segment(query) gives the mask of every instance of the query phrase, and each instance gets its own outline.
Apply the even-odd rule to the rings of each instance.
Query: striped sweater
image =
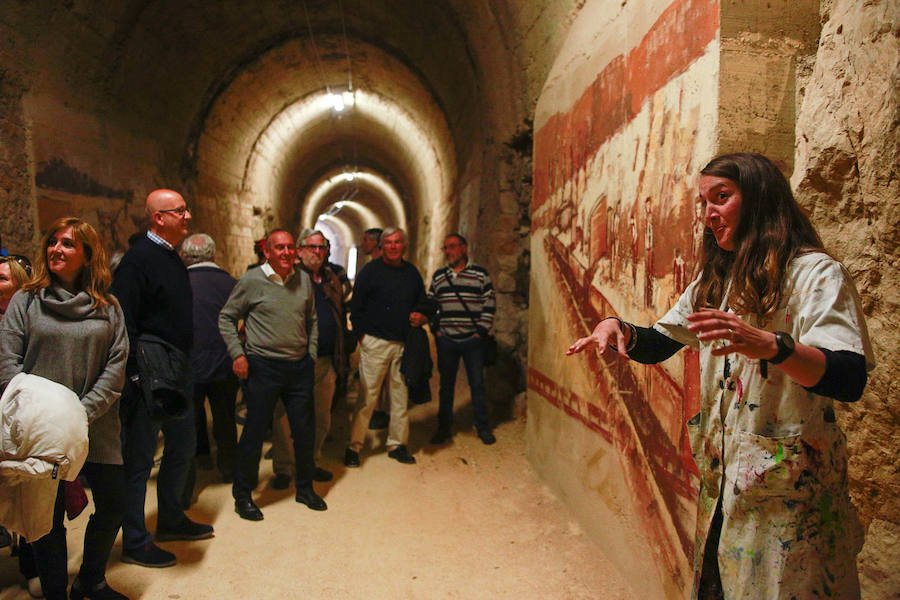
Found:
[[[470,263],[458,273],[448,266],[438,269],[433,275],[430,286],[428,296],[438,304],[438,311],[431,323],[432,330],[457,341],[467,340],[478,333],[483,337],[492,329],[496,309],[494,288],[487,270],[480,266]],[[460,299],[460,296],[477,322],[477,327],[473,322]]]

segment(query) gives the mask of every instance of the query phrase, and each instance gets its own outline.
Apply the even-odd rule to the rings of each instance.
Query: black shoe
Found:
[[[318,482],[330,482],[333,478],[333,473],[325,469],[316,466],[312,477],[313,481]]]
[[[433,436],[430,440],[430,444],[435,445],[441,445],[446,443],[452,440],[453,435],[450,431],[445,429],[439,428],[437,432]]]
[[[112,589],[108,584],[105,579],[99,584],[88,590],[81,590],[79,579],[76,579],[72,586],[69,596],[70,600],[129,600],[128,597]]]
[[[327,510],[327,505],[321,497],[317,495],[311,485],[307,487],[302,487],[297,490],[295,497],[296,502],[304,504],[312,510],[319,511],[323,511]]]
[[[345,452],[344,463],[345,466],[351,468],[355,468],[360,466],[360,460],[359,453],[349,448],[347,448]]]
[[[185,516],[181,522],[175,527],[164,527],[158,524],[155,539],[159,542],[182,541],[191,541],[207,539],[213,537],[214,533],[214,528],[210,525],[194,522]]]
[[[152,568],[161,568],[174,566],[177,562],[174,554],[158,547],[153,542],[149,542],[140,548],[129,550],[123,550],[121,558],[122,562]]]
[[[477,435],[482,442],[486,445],[491,445],[496,442],[496,438],[490,429],[482,429],[477,431]]]
[[[401,463],[406,464],[415,464],[417,459],[408,452],[406,445],[400,445],[387,453],[389,457],[396,460]]]
[[[279,490],[283,490],[289,488],[291,484],[292,480],[291,475],[283,473],[277,473],[272,479],[269,484],[272,489]]]
[[[372,414],[368,428],[372,430],[379,430],[388,428],[390,418],[388,413],[378,410],[374,410]]]
[[[235,512],[243,519],[254,521],[259,521],[263,520],[264,516],[262,512],[254,502],[249,498],[235,499]]]

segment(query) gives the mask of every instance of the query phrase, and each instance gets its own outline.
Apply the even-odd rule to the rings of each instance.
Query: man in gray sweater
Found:
[[[267,428],[272,421],[275,404],[279,398],[284,402],[293,439],[296,470],[296,501],[318,511],[327,510],[327,504],[313,490],[315,428],[313,396],[314,362],[317,356],[318,328],[312,283],[305,272],[294,269],[296,248],[293,236],[284,229],[275,229],[267,236],[264,251],[267,260],[258,268],[250,270],[241,277],[219,315],[219,328],[233,362],[232,368],[239,378],[246,380],[245,391],[247,410],[246,420],[238,446],[238,456],[233,485],[236,512],[245,520],[263,520],[263,514],[252,499],[251,492],[257,486],[262,444]],[[238,334],[238,322],[244,319],[246,341],[242,344]]]

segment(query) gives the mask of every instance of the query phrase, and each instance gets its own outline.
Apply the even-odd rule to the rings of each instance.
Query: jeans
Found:
[[[460,358],[463,360],[471,395],[471,401],[474,417],[474,424],[477,430],[489,430],[488,414],[484,378],[484,347],[482,339],[475,337],[462,341],[456,341],[441,335],[436,337],[436,345],[440,380],[438,422],[441,430],[450,431],[453,421],[453,408],[456,377]]]
[[[88,462],[84,464],[82,471],[90,485],[95,511],[90,517],[85,532],[82,563],[78,577],[82,589],[90,589],[105,579],[106,565],[124,515],[125,473],[123,466]],[[66,531],[63,521],[65,513],[63,485],[59,484],[52,527],[48,534],[31,544],[44,595],[49,600],[65,600],[67,596],[68,573],[67,564]]]
[[[281,398],[286,411],[293,441],[297,489],[311,485],[315,466],[313,457],[314,449],[315,427],[313,393],[314,361],[309,355],[299,360],[284,360],[248,355],[249,372],[245,387],[247,410],[246,421],[238,445],[238,458],[232,491],[235,499],[247,499],[257,485],[262,446],[268,428],[272,421],[276,402]]]
[[[126,384],[120,404],[120,415],[122,423],[122,447],[127,488],[125,517],[122,525],[124,551],[138,549],[153,540],[146,527],[144,510],[147,484],[153,465],[160,429],[164,435],[164,449],[157,479],[158,516],[157,527],[175,529],[185,517],[182,497],[196,450],[196,433],[192,403],[188,403],[185,415],[161,422],[151,418],[147,411],[138,385],[130,380]]]
[[[224,477],[232,478],[235,467],[237,452],[237,434],[235,418],[235,404],[238,387],[238,380],[234,375],[226,379],[194,384],[194,401],[197,442],[196,455],[210,455],[210,447],[207,430],[206,412],[204,408],[204,402],[207,397],[212,415],[213,433],[217,448],[217,468]]]

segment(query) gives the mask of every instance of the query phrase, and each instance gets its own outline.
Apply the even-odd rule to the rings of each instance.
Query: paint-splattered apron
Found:
[[[697,281],[693,282],[670,311],[654,326],[658,331],[701,351],[701,413],[688,424],[693,452],[701,476],[694,561],[695,574],[692,598],[696,598],[706,537],[721,495],[723,522],[718,550],[718,563],[726,599],[852,599],[860,597],[855,558],[862,546],[863,532],[848,494],[846,441],[835,419],[832,399],[810,393],[772,364],[763,369],[759,360],[751,360],[739,354],[712,357],[711,350],[725,342],[702,343],[686,328],[688,315],[694,312],[692,298]],[[767,324],[742,316],[749,324],[772,331],[787,331],[798,343],[835,350],[849,350],[866,356],[867,368],[874,366],[871,347],[855,286],[842,264],[817,251],[792,260],[785,283],[786,304]]]

